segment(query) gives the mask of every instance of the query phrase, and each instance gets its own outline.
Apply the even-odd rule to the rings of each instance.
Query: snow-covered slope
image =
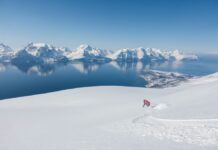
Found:
[[[48,44],[40,43],[30,43],[23,49],[18,52],[13,60],[13,61],[16,65],[17,62],[35,62],[39,63],[39,62],[44,63],[53,64],[51,63],[58,62],[67,61],[67,59],[63,54],[62,50],[54,47],[54,46]]]
[[[215,74],[205,77],[191,80],[189,83],[176,87],[161,89],[151,89],[127,87],[97,87],[81,88],[51,93],[0,101],[0,149],[7,150],[27,150],[31,149],[50,150],[88,149],[115,150],[125,149],[126,150],[143,150],[147,149],[152,150],[167,150],[171,149],[176,150],[218,150],[218,95],[217,91],[218,87],[218,76]],[[142,107],[144,98],[151,100],[151,108]]]
[[[82,45],[81,45],[74,51],[73,51],[66,56],[71,60],[85,60],[89,61],[96,60],[108,60],[108,58],[106,56],[111,52],[109,51],[100,49],[91,47],[90,45],[84,44]]]
[[[14,55],[15,54],[13,50],[8,46],[2,43],[0,43],[0,61],[10,61],[10,60]]]

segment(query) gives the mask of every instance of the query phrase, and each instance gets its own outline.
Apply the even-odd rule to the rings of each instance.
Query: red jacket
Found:
[[[149,107],[151,103],[149,103],[151,102],[146,99],[144,99],[144,105],[143,106],[147,105],[145,106]]]

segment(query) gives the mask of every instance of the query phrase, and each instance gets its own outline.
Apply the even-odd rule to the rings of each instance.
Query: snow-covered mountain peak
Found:
[[[37,49],[35,50],[39,49],[44,48],[51,49],[55,47],[49,44],[43,43],[30,43],[25,47],[26,50],[33,49]]]
[[[81,59],[90,60],[97,59],[95,60],[99,59],[101,60],[105,58],[106,59],[107,59],[106,57],[109,53],[110,51],[105,50],[97,48],[91,47],[91,46],[87,44],[83,44],[81,45],[74,51],[73,51],[67,55],[67,58],[71,60],[77,59],[75,60]]]
[[[198,58],[199,57],[193,54],[186,54],[182,52],[177,49],[175,50],[174,50],[169,53],[169,57],[172,57],[170,58],[174,57],[174,60],[180,60],[178,61],[183,60],[187,60],[185,59],[190,60],[197,60]]]
[[[80,51],[89,51],[93,49],[90,45],[86,44],[82,44],[75,50]]]
[[[66,61],[67,59],[63,54],[63,53],[59,48],[55,48],[54,46],[48,44],[42,43],[29,43],[25,48],[21,50],[17,53],[15,58],[12,61],[15,63],[22,63],[26,62],[39,63],[45,63],[50,64],[52,63]]]
[[[9,52],[13,50],[8,46],[2,43],[0,43],[0,52]]]
[[[60,48],[55,48],[59,51],[66,52],[70,52],[71,50],[69,48],[65,47],[58,47]]]
[[[179,54],[183,53],[179,51],[181,50],[176,49],[172,51],[172,53]]]
[[[45,52],[49,53],[53,53],[51,52],[55,53],[59,50],[53,46],[49,44],[43,43],[30,43],[22,50],[24,50],[30,54],[34,56],[40,56],[42,52],[43,53],[47,53]]]
[[[45,43],[30,43],[29,46],[40,48],[41,47],[47,47],[49,45]]]
[[[190,59],[189,60],[197,59],[197,57],[196,55],[184,54],[178,50],[171,51],[165,50],[165,51],[155,48],[148,48],[138,47],[140,48],[132,49],[127,48],[119,50],[115,52],[111,55],[108,57],[112,59],[112,60],[125,61],[129,61],[127,62],[134,61],[141,61],[139,60],[146,61],[165,61],[170,60],[172,61],[177,60],[181,61],[180,60]]]
[[[155,61],[159,62],[166,61],[171,60],[169,61],[186,60],[195,60],[199,58],[195,55],[189,54],[185,54],[181,52],[178,50],[171,51],[165,50],[165,51],[155,48],[145,48],[141,47],[137,48],[126,48],[120,49],[116,51],[112,51],[93,47],[87,44],[83,44],[78,47],[74,50],[70,50],[70,49],[64,47],[58,48],[46,43],[29,43],[29,44],[17,53],[21,52],[26,53],[32,56],[44,59],[50,58],[54,58],[56,61],[56,58],[64,58],[64,57],[69,60],[75,60],[96,61],[105,61],[103,60],[110,61],[112,60],[117,61],[124,61],[131,62],[136,61],[155,62]],[[7,54],[12,53],[12,49],[9,47],[5,45],[0,43],[0,53],[2,56]],[[12,56],[12,54],[9,55]]]
[[[14,58],[15,52],[16,51],[14,51],[8,46],[2,43],[0,43],[0,61],[9,62],[10,61],[13,56]]]
[[[157,56],[162,55],[162,51],[160,49],[154,48],[146,48],[145,50],[147,55],[150,56]]]
[[[149,48],[146,49],[142,47],[138,47],[140,48],[132,49],[127,48],[119,50],[110,56],[110,58],[114,60],[125,61],[135,61],[144,60],[149,61],[154,59],[157,60],[162,59],[162,53],[159,49]]]

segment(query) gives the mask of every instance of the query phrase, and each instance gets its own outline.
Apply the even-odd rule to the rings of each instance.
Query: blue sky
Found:
[[[143,46],[144,47],[155,47],[163,49],[180,49],[184,51],[218,52],[218,0],[0,0],[0,42],[7,44],[14,48],[20,48],[31,42],[44,42],[52,44],[56,46],[66,46],[70,48],[74,48],[83,43],[87,43],[96,47],[111,49],[116,49],[128,47],[130,48]]]

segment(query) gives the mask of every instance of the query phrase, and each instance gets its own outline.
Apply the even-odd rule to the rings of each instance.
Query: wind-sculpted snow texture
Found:
[[[137,134],[141,135],[142,136],[153,136],[161,140],[162,139],[169,139],[180,143],[182,142],[190,144],[205,145],[217,145],[218,141],[218,119],[193,119],[183,120],[165,119],[161,119],[150,116],[144,116],[133,120],[132,129]]]

